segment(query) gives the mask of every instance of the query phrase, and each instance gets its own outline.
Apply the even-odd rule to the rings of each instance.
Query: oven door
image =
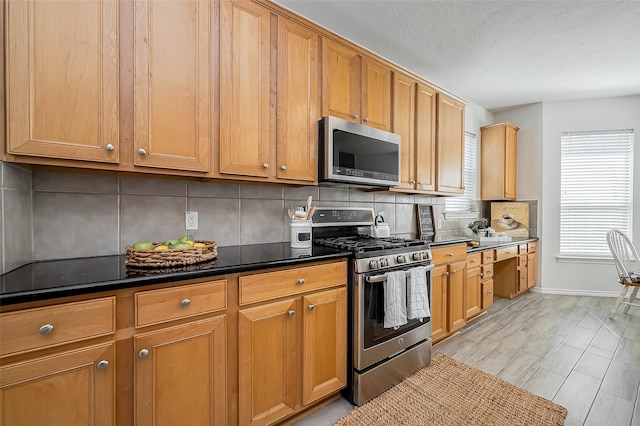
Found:
[[[384,300],[383,281],[378,280],[383,273],[377,272],[369,274],[358,274],[355,279],[354,300],[354,349],[354,367],[358,370],[362,370],[394,356],[402,352],[415,344],[430,338],[431,332],[431,323],[430,318],[424,318],[422,322],[417,319],[408,320],[407,324],[396,329],[384,327]],[[410,267],[421,266],[426,266],[429,301],[431,307],[431,271],[435,265],[414,265]]]

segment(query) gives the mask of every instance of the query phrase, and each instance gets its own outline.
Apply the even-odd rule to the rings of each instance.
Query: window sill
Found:
[[[444,216],[446,220],[455,219],[476,219],[480,216],[478,212],[456,211],[447,211],[449,212],[444,212]]]
[[[556,259],[558,263],[578,263],[585,264],[583,263],[592,264],[613,264],[613,257],[605,255],[597,255],[575,254],[571,255],[568,254],[564,255],[556,255]]]

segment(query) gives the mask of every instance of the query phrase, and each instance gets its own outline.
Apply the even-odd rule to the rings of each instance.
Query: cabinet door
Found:
[[[481,284],[482,288],[482,296],[481,309],[484,310],[493,304],[493,291],[494,283],[492,278],[488,280],[484,280]]]
[[[7,94],[7,150],[10,154],[115,163],[119,162],[119,58],[118,1],[102,1],[47,2],[31,0],[6,2],[7,42],[6,82]]]
[[[222,425],[226,424],[226,323],[225,316],[214,318],[152,332],[141,334],[134,337],[135,357],[134,371],[135,377],[135,390],[136,424],[141,425]]]
[[[415,167],[414,152],[415,146],[414,131],[416,126],[415,119],[415,89],[416,83],[412,80],[400,74],[394,73],[393,80],[393,126],[392,131],[401,136],[400,161],[400,185],[396,188],[403,189],[415,189]]]
[[[437,166],[438,170],[437,191],[457,194],[464,193],[464,104],[454,100],[442,94],[438,94],[438,112],[437,149],[438,157]]]
[[[269,424],[293,412],[295,407],[296,376],[295,341],[296,304],[294,300],[286,300],[281,302],[239,311],[239,409],[241,425],[256,424]]]
[[[464,297],[465,319],[469,319],[480,312],[481,300],[481,268],[477,267],[467,269]]]
[[[319,112],[318,105],[318,74],[317,69],[318,35],[307,28],[285,18],[279,16],[278,27],[278,73],[277,100],[278,104],[277,115],[277,178],[313,182],[317,180],[317,149]]]
[[[366,58],[362,58],[362,71],[361,75],[362,93],[362,103],[361,110],[363,123],[373,127],[387,131],[391,130],[391,70],[388,68],[376,62]]]
[[[108,343],[60,353],[0,367],[0,399],[2,406],[0,413],[0,425],[40,425],[57,426],[80,425],[115,425],[115,343]]]
[[[447,329],[448,305],[447,298],[448,278],[447,265],[437,265],[432,272],[432,292],[431,311],[432,315],[431,319],[432,325],[432,340],[436,341],[443,337],[447,334]]]
[[[340,44],[324,38],[322,46],[323,51],[322,64],[323,73],[322,80],[322,116],[329,115],[356,122],[360,122],[360,104],[361,100],[360,75],[360,56],[354,51]]]
[[[346,339],[347,324],[346,311],[346,288],[340,288],[303,297],[303,371],[303,404],[306,405],[346,386],[346,356],[347,352]]]
[[[454,262],[449,265],[449,277],[448,300],[449,304],[448,323],[449,332],[452,332],[460,328],[466,324],[465,315],[465,308],[464,304],[465,296],[465,289],[464,285],[466,276],[466,258],[465,260]]]
[[[190,2],[147,0],[135,2],[135,64],[134,107],[135,111],[134,138],[134,165],[142,166],[207,172],[210,166],[211,70],[211,3],[207,1]]]
[[[517,198],[517,130],[510,126],[505,126],[505,162],[504,167],[505,169],[504,184],[505,191],[504,196],[505,199],[514,200]]]
[[[535,286],[537,282],[536,277],[536,253],[531,253],[528,255],[527,270],[527,289]]]
[[[431,191],[435,190],[436,174],[435,176],[436,164],[436,111],[437,107],[435,91],[424,85],[418,84],[416,88],[415,138],[415,145],[416,189],[420,190]]]
[[[220,173],[267,178],[275,174],[271,171],[275,166],[271,159],[272,133],[270,123],[271,112],[270,95],[272,89],[271,62],[271,15],[268,9],[247,0],[220,1],[220,124],[219,163]]]

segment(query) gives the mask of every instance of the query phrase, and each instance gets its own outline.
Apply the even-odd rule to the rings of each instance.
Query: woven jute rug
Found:
[[[364,405],[356,408],[346,416],[340,419],[335,425],[438,425],[502,425],[506,426],[523,425],[563,425],[568,409],[520,388],[503,380],[437,352],[433,357],[431,364]]]

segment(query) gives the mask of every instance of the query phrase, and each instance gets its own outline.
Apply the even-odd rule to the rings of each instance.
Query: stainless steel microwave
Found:
[[[319,151],[319,173],[320,181],[392,187],[400,184],[400,145],[401,139],[399,135],[335,117],[327,116],[322,118],[320,125]]]

